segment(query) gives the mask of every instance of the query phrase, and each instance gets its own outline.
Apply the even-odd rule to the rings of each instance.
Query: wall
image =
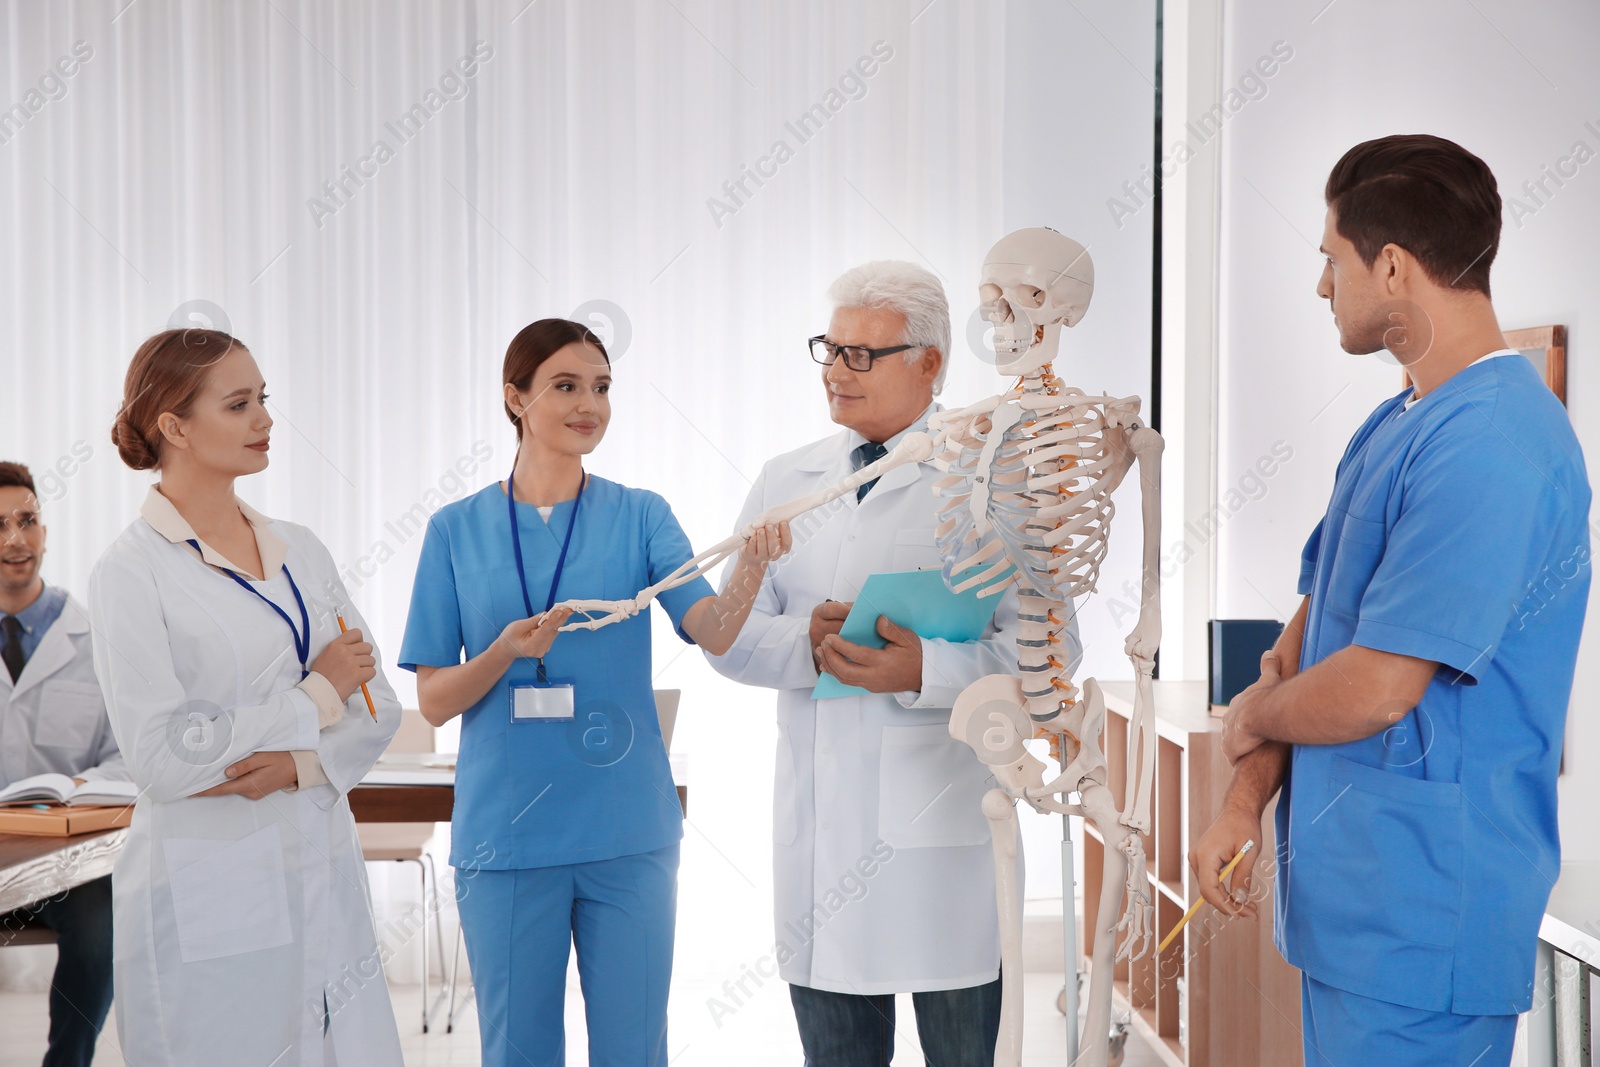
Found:
[[[1336,463],[1351,433],[1378,402],[1400,390],[1400,370],[1380,357],[1343,354],[1325,302],[1316,296],[1325,175],[1344,150],[1363,140],[1395,132],[1428,132],[1454,139],[1485,159],[1497,176],[1505,206],[1503,240],[1492,274],[1495,306],[1505,329],[1559,323],[1569,327],[1568,411],[1590,457],[1600,445],[1600,383],[1589,369],[1599,333],[1587,319],[1600,283],[1600,162],[1565,166],[1572,175],[1535,198],[1523,187],[1575,153],[1589,160],[1600,150],[1600,74],[1590,54],[1600,35],[1600,8],[1585,2],[1542,3],[1346,0],[1286,5],[1259,0],[1241,0],[1226,7],[1223,82],[1236,81],[1280,41],[1293,52],[1258,99],[1248,101],[1223,127],[1217,487],[1243,487],[1241,508],[1225,518],[1218,538],[1216,616],[1285,618],[1294,610],[1299,551],[1326,504]],[[1600,852],[1600,722],[1591,711],[1600,677],[1600,628],[1591,620],[1581,649],[1570,715],[1561,811],[1564,858],[1594,860]],[[1293,453],[1259,489],[1246,479],[1257,460],[1277,447]]]

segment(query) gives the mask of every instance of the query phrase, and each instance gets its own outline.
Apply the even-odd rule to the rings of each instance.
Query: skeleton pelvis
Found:
[[[1033,737],[1034,725],[1028,717],[1019,679],[1012,675],[985,676],[966,688],[955,701],[949,725],[950,735],[971,747],[982,762],[993,769],[999,784],[1014,796],[1020,796],[1024,789],[1042,785],[1044,764],[1027,751],[1023,740]]]

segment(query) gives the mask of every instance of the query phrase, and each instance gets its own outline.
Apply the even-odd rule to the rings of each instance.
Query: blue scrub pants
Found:
[[[1419,1010],[1357,995],[1320,983],[1302,974],[1302,1007],[1305,1067],[1507,1067],[1510,1061],[1517,1023],[1517,1016],[1469,1016]]]
[[[575,946],[585,1006],[591,1067],[666,1067],[667,1004],[673,953],[679,844],[660,850],[589,863],[524,869],[457,871],[456,894],[477,1000],[483,1064],[487,1067],[562,1067],[565,1062],[564,1007],[569,952]]]

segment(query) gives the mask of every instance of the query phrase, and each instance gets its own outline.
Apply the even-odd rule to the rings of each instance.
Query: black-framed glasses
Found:
[[[874,361],[883,357],[923,346],[909,344],[873,349],[857,346],[843,346],[827,341],[824,334],[807,339],[812,359],[820,365],[830,366],[841,357],[850,370],[860,373],[871,371]]]

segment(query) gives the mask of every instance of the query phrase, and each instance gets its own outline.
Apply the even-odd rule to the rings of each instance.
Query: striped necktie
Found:
[[[858,471],[885,456],[888,451],[883,444],[872,442],[866,442],[852,450],[851,455],[853,469]],[[858,504],[879,481],[875,478],[861,485],[857,490]]]

